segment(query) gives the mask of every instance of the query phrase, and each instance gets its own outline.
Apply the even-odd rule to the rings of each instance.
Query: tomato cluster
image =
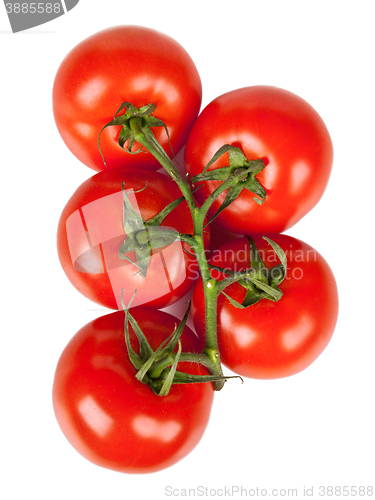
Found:
[[[190,56],[175,40],[155,30],[136,26],[119,26],[101,31],[82,41],[65,58],[57,71],[53,91],[53,108],[56,125],[68,149],[87,166],[98,172],[78,187],[64,208],[58,225],[57,244],[61,266],[74,287],[88,299],[116,311],[86,324],[71,340],[58,361],[53,388],[53,403],[58,424],[69,441],[83,456],[97,465],[128,473],[154,472],[173,465],[196,447],[208,423],[214,392],[224,385],[221,362],[238,376],[268,379],[294,375],[309,366],[325,349],[334,331],[338,312],[338,295],[334,275],[323,257],[306,243],[281,233],[294,225],[319,202],[328,182],[333,162],[332,141],[323,120],[307,102],[289,91],[269,86],[255,86],[237,89],[216,98],[199,114],[203,87],[197,70]],[[192,308],[195,333],[177,318],[159,310],[183,298],[193,287]],[[172,159],[184,145],[184,173],[180,174]],[[239,235],[237,239],[219,241],[218,227]]]

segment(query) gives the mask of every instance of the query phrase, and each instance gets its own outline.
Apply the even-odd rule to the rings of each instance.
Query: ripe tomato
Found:
[[[238,198],[215,219],[216,223],[226,229],[238,234],[267,233],[280,233],[291,227],[313,208],[322,196],[328,182],[332,166],[333,150],[331,139],[326,127],[318,113],[304,100],[291,92],[278,88],[266,86],[253,86],[232,91],[220,96],[214,100],[202,111],[191,132],[185,150],[185,166],[190,176],[200,174],[219,148],[227,143],[241,148],[248,160],[262,159],[267,166],[256,176],[267,192],[266,202],[261,206],[254,202],[254,194],[246,190],[242,191]],[[219,181],[205,181],[195,195],[201,204],[220,183]],[[214,163],[209,170],[229,165],[227,153]],[[226,193],[223,193],[214,203],[209,214],[213,215],[224,201]]]
[[[135,379],[136,370],[130,363],[124,338],[124,311],[118,311],[94,320],[79,330],[66,347],[58,361],[53,386],[53,402],[56,418],[65,436],[75,449],[86,458],[97,465],[118,471],[130,473],[149,473],[169,467],[192,451],[202,437],[208,422],[213,401],[213,389],[211,383],[173,385],[167,396],[158,396],[146,385]],[[154,350],[172,333],[178,320],[167,313],[150,308],[141,307],[133,309],[132,313]],[[204,343],[186,326],[181,337],[184,352],[200,352]],[[196,364],[184,362],[178,364],[178,369],[192,374],[207,375],[207,370]],[[134,350],[138,352],[135,334],[130,326],[130,336]]]
[[[157,308],[166,307],[183,297],[193,285],[199,275],[196,260],[185,252],[179,240],[167,246],[153,250],[146,277],[141,276],[137,267],[128,261],[120,259],[118,250],[126,236],[123,223],[123,203],[122,182],[125,181],[125,190],[130,190],[129,199],[136,211],[147,221],[170,203],[181,196],[181,192],[173,180],[163,174],[150,171],[111,169],[99,173],[88,179],[77,189],[64,208],[59,221],[57,235],[57,245],[60,262],[67,276],[75,288],[92,301],[113,309],[121,309],[121,291],[124,287],[124,301],[128,304],[136,288],[137,292],[132,306],[147,304]],[[185,201],[172,211],[164,220],[161,225],[175,229],[181,233],[193,233],[193,222]],[[129,254],[134,262],[134,252]]]
[[[285,252],[288,261],[286,277],[279,286],[284,295],[277,303],[264,299],[244,309],[236,308],[222,293],[219,297],[218,306],[218,331],[219,347],[223,363],[236,374],[252,378],[269,379],[289,376],[304,370],[320,355],[330,341],[336,324],[338,313],[338,291],[333,273],[324,258],[310,246],[299,240],[286,235],[269,235]],[[212,253],[211,262],[216,266],[238,271],[250,268],[250,249],[246,238],[239,238],[224,244]],[[200,279],[194,290],[192,306],[194,325],[199,335],[204,335],[204,320],[205,314],[202,284]],[[268,268],[274,267],[279,261],[271,247],[260,236],[254,236],[256,243],[263,261]],[[236,282],[225,289],[225,293],[241,304],[245,296],[245,289]],[[222,280],[224,275],[213,270],[212,277]]]
[[[91,168],[99,172],[105,168],[97,143],[98,135],[103,126],[113,119],[115,113],[123,102],[129,102],[138,108],[153,103],[157,107],[154,115],[167,125],[175,155],[181,149],[199,112],[202,95],[201,80],[192,59],[180,44],[168,36],[152,29],[138,26],[118,26],[103,30],[87,38],[74,47],[63,60],[56,74],[53,90],[53,111],[57,127],[66,145],[78,159]],[[108,168],[131,166],[157,170],[161,167],[151,154],[127,154],[117,143],[121,127],[108,127],[102,133],[100,143]],[[169,154],[170,148],[164,128],[152,129],[158,140]]]

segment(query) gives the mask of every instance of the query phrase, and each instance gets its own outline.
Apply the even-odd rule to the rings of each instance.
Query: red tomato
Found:
[[[223,294],[219,295],[218,308],[218,331],[219,347],[223,363],[235,373],[249,378],[269,379],[289,376],[304,370],[321,354],[331,339],[336,324],[338,313],[338,291],[333,273],[324,258],[308,244],[287,235],[269,235],[285,251],[288,261],[286,277],[279,287],[284,295],[277,303],[264,299],[245,309],[235,308]],[[240,238],[226,243],[213,252],[211,261],[216,266],[238,271],[250,268],[250,249],[246,238]],[[205,314],[202,284],[200,279],[194,290],[192,306],[194,324],[199,335],[204,336],[204,320]],[[268,268],[278,265],[279,261],[271,247],[261,237],[254,237],[262,259]],[[245,289],[236,282],[225,289],[225,293],[241,304],[245,296]],[[224,275],[212,270],[212,277],[222,280]]]
[[[118,250],[126,236],[123,223],[123,203],[122,182],[125,181],[125,190],[130,190],[129,199],[135,209],[146,220],[152,218],[170,203],[181,196],[181,192],[173,180],[163,174],[149,171],[112,169],[97,174],[85,181],[75,192],[66,205],[60,217],[57,234],[58,255],[62,266],[68,278],[78,291],[91,300],[111,309],[122,309],[121,300],[121,291],[124,287],[124,301],[128,304],[136,288],[137,292],[132,306],[147,304],[157,308],[166,307],[183,297],[193,285],[199,275],[196,260],[185,252],[180,241],[176,241],[168,246],[153,250],[146,277],[141,276],[137,267],[126,260],[119,259]],[[193,233],[193,221],[184,201],[164,219],[162,225],[177,230],[181,233]],[[129,255],[135,261],[134,252]]]
[[[123,102],[129,102],[138,108],[153,103],[157,108],[153,114],[167,125],[175,155],[181,149],[199,112],[202,94],[201,81],[192,59],[180,44],[168,36],[152,29],[138,26],[117,26],[99,32],[85,39],[71,50],[61,63],[56,75],[53,90],[53,110],[57,127],[65,143],[75,156],[86,165],[99,172],[105,168],[97,143],[98,135],[103,126],[113,119],[115,113]],[[106,127],[101,136],[100,143],[108,168],[131,166],[159,170],[160,164],[149,154],[130,155],[121,149],[117,142],[121,127]],[[168,154],[172,154],[166,133],[163,128],[152,129],[156,137]]]
[[[185,150],[185,166],[190,176],[199,175],[221,145],[228,144],[241,148],[248,160],[262,159],[267,166],[256,176],[267,192],[267,197],[262,207],[253,201],[254,194],[246,190],[242,191],[238,198],[214,220],[217,224],[230,231],[240,234],[265,233],[280,233],[291,227],[313,208],[322,196],[328,182],[333,162],[333,149],[330,136],[324,123],[316,111],[305,101],[293,93],[275,87],[261,86],[254,86],[231,91],[215,99],[202,111],[191,132]],[[204,186],[197,191],[196,196],[201,203],[220,185],[220,181],[204,181]],[[210,170],[228,165],[228,153],[211,165]],[[225,192],[215,202],[209,214],[212,216],[219,208],[225,197]]]
[[[99,466],[126,473],[149,473],[169,467],[192,451],[202,437],[208,422],[213,401],[213,389],[210,383],[174,385],[167,396],[157,396],[148,386],[135,379],[136,370],[130,363],[124,338],[124,314],[122,310],[93,320],[77,332],[63,352],[57,365],[53,387],[53,402],[56,418],[65,436],[75,449],[87,459]],[[171,334],[179,320],[162,311],[142,307],[135,309],[132,313],[154,350]],[[186,326],[181,338],[184,352],[199,352],[203,347],[202,341]],[[178,370],[193,374],[206,375],[207,371],[197,364],[184,362],[178,364]],[[136,337],[130,327],[133,348],[138,352]]]

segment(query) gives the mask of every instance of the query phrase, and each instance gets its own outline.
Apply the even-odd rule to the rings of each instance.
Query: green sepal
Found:
[[[224,292],[222,292],[235,307],[238,308],[243,309],[250,306],[255,304],[263,299],[267,299],[276,302],[281,299],[282,295],[283,295],[280,289],[271,286],[258,279],[250,278],[246,280],[241,280],[237,282],[246,289],[246,294],[244,299],[242,303],[240,303],[234,299]]]
[[[113,119],[109,122],[103,126],[98,135],[97,142],[98,148],[102,158],[104,165],[107,166],[105,159],[100,146],[100,138],[102,133],[107,127],[114,126],[123,126],[120,132],[119,140],[119,144],[122,148],[127,139],[129,139],[132,133],[128,124],[129,118],[127,114],[128,110],[124,115],[116,116],[130,103],[123,102],[118,109],[115,114]]]
[[[122,245],[118,249],[120,259],[125,259],[137,266],[142,277],[146,276],[151,256],[151,250],[150,245],[147,244],[141,247],[137,244],[136,237],[139,232],[144,230],[144,222],[142,217],[133,207],[130,202],[128,193],[125,190],[125,183],[122,183],[123,203],[123,224],[124,230],[127,235],[127,237]],[[128,247],[134,244],[134,249],[136,256],[136,262],[126,255]]]
[[[187,309],[182,319],[178,325],[176,327],[172,337],[170,341],[166,347],[166,352],[173,352],[177,344],[177,343],[181,336],[186,325],[187,320],[190,312],[191,306],[191,301],[189,301]]]
[[[161,396],[167,396],[173,383],[174,378],[177,368],[178,363],[181,355],[182,349],[181,339],[178,339],[178,350],[175,356],[175,358],[167,376],[159,392],[160,397]]]
[[[123,226],[126,233],[129,234],[136,233],[144,228],[144,222],[142,216],[135,210],[130,202],[128,193],[125,190],[125,184],[123,181],[122,185],[123,203]]]
[[[256,177],[265,167],[264,161],[260,159],[249,161],[240,148],[229,145],[223,145],[215,154],[211,160],[204,168],[201,174],[192,177],[191,181],[193,185],[198,182],[216,180],[229,183],[227,193],[223,203],[211,218],[206,225],[210,224],[214,219],[234,201],[235,201],[244,189],[255,194],[254,201],[260,205],[262,205],[266,198],[266,191]],[[230,167],[222,167],[207,171],[208,168],[218,159],[228,152]],[[217,188],[213,193],[217,192],[221,194],[222,189]]]
[[[172,212],[175,208],[186,200],[184,196],[181,196],[169,204],[157,214],[153,217],[144,222],[147,227],[154,226],[160,226],[165,218]],[[197,191],[203,186],[201,185],[196,188],[196,189],[192,190],[192,194],[193,194]]]
[[[162,342],[162,343],[144,363],[138,371],[136,375],[136,377],[139,381],[143,381],[143,380],[147,373],[150,369],[155,361],[156,361],[162,356],[160,356],[163,351],[164,351],[165,345],[169,343],[172,338],[174,334],[173,332],[169,337]]]
[[[261,258],[255,243],[254,239],[246,235],[250,249],[251,257],[250,256],[251,268],[256,271],[255,276],[258,280],[266,284],[268,284],[267,274],[268,270],[265,266]]]
[[[181,234],[176,230],[160,226],[165,217],[178,205],[185,199],[182,197],[172,202],[154,217],[146,221],[144,221],[140,214],[134,209],[129,199],[129,195],[125,190],[125,183],[122,183],[123,203],[123,224],[124,230],[127,236],[118,249],[118,254],[120,259],[128,261],[139,269],[139,272],[142,277],[146,277],[148,267],[150,262],[152,250],[165,247],[186,236]],[[128,256],[129,252],[135,252],[135,260]],[[147,188],[147,182],[145,186],[142,190]]]
[[[191,182],[194,184],[199,181],[212,180],[227,180],[232,172],[233,169],[230,167],[224,167],[208,171],[209,167],[214,163],[222,156],[228,152],[230,153],[237,150],[242,153],[239,148],[228,144],[224,144],[226,145],[221,146],[209,162],[204,168],[201,174],[197,174],[191,178]]]
[[[240,148],[235,147],[229,151],[229,162],[231,167],[235,168],[239,168],[244,166],[248,161],[246,157]]]
[[[136,375],[136,378],[141,381],[142,381],[147,372],[151,369],[153,364],[157,361],[161,359],[166,358],[168,354],[173,352],[176,346],[180,342],[180,338],[185,327],[188,315],[189,315],[191,304],[190,302],[184,316],[180,323],[176,326],[173,332],[158,348],[147,360],[141,368]],[[172,357],[172,365],[174,361]]]
[[[160,226],[164,219],[179,205],[186,200],[183,196],[182,196],[169,204],[157,214],[153,217],[147,220],[147,223],[146,223],[148,227],[153,226]]]
[[[121,292],[121,303],[125,314],[124,327],[125,337],[125,341],[130,361],[134,367],[138,370],[142,367],[144,363],[144,359],[152,355],[152,349],[149,345],[147,340],[142,331],[133,317],[129,311],[132,302],[137,291],[136,289],[127,307],[125,304],[123,297],[123,289]],[[139,341],[140,347],[140,354],[138,355],[134,350],[131,344],[130,338],[129,327],[129,321]]]
[[[128,314],[130,324],[132,327],[136,335],[139,342],[140,348],[140,356],[142,360],[147,359],[153,354],[153,350],[149,344],[143,332],[134,318],[130,313],[131,312],[127,311],[127,316]]]
[[[179,234],[176,230],[159,227],[154,228],[147,228],[136,236],[138,242],[141,245],[143,241],[147,241],[147,245],[148,244],[152,250],[155,249],[162,248],[175,242],[179,240]]]
[[[123,298],[123,289],[121,292],[121,302],[125,315],[124,329],[125,333],[125,340],[130,362],[137,370],[136,378],[145,383],[149,383],[150,379],[147,374],[154,361],[163,356],[162,353],[166,344],[173,338],[175,331],[159,346],[155,353],[149,344],[145,335],[135,319],[131,314],[129,309],[137,291],[136,289],[131,300],[130,301],[128,306],[125,305]],[[130,323],[138,339],[140,354],[136,353],[131,345],[129,329],[129,323]]]
[[[138,232],[133,233],[126,238],[119,248],[119,255],[121,259],[128,258],[126,254],[137,249],[142,249],[146,246],[149,246],[151,250],[164,247],[180,239],[180,235],[177,230],[161,227],[147,227],[145,222],[146,227]]]
[[[231,203],[237,199],[241,192],[242,192],[243,188],[240,184],[235,184],[228,189],[224,202],[222,203],[220,207],[215,213],[209,220],[206,224],[205,227],[209,224],[213,222],[220,213],[228,207]]]
[[[216,180],[223,181],[228,180],[232,172],[232,168],[230,167],[221,167],[223,168],[219,168],[202,173],[192,177],[190,181],[194,184],[198,182],[210,180]]]
[[[204,168],[202,173],[206,172],[211,165],[215,162],[222,156],[228,152],[234,149],[239,149],[234,146],[227,144],[222,146],[221,146],[217,152],[214,155],[210,161]],[[192,181],[193,182],[194,177],[193,176]]]
[[[285,278],[286,274],[286,267],[285,267],[281,264],[276,266],[275,266],[268,271],[268,275],[269,283],[272,287],[277,288],[282,282]]]
[[[169,132],[165,122],[160,119],[153,116],[148,116],[143,119],[143,125],[149,129],[153,127],[163,127],[166,133],[171,150],[173,151],[170,140]]]
[[[124,305],[123,294],[123,289],[121,295],[121,301],[125,314],[124,331],[125,329],[125,341],[130,361],[137,371],[136,378],[141,382],[148,384],[158,396],[167,396],[173,383],[188,383],[183,381],[186,377],[189,378],[188,382],[204,382],[213,380],[214,379],[206,380],[206,376],[195,376],[196,378],[192,380],[190,375],[181,372],[177,372],[177,368],[182,352],[182,344],[180,338],[184,329],[189,313],[191,304],[190,302],[183,318],[168,338],[164,340],[160,346],[154,351],[149,344],[146,337],[129,310],[136,293],[136,290],[128,306]],[[137,338],[139,343],[140,355],[136,353],[131,345],[129,329],[129,322]],[[162,366],[159,370],[155,366],[158,362],[162,362]],[[177,345],[177,353],[173,352]],[[170,367],[164,368],[170,363]]]
[[[237,183],[229,187],[225,198],[219,209],[215,213],[209,220],[206,225],[208,225],[240,195],[243,189],[245,189],[258,195],[261,198],[256,197],[252,198],[260,205],[265,201],[266,195],[266,191],[255,177],[265,166],[262,160],[255,160],[251,162],[247,162],[246,168],[245,166],[238,167],[238,162],[243,158],[245,158],[241,151],[231,151],[229,155],[233,154],[235,159],[234,162],[235,166],[230,166],[230,174],[228,178],[232,176],[238,178]],[[219,171],[225,169],[218,169],[213,171],[209,171],[208,173]],[[226,171],[224,175],[228,175]]]
[[[124,124],[120,132],[119,139],[119,146],[123,148],[126,141],[127,140],[128,140],[131,135],[131,130],[128,125],[129,124]]]
[[[263,160],[259,159],[258,160],[248,161],[240,150],[236,150],[229,153],[229,159],[232,170],[233,168],[233,173],[239,173],[243,168],[243,179],[240,178],[238,185],[258,196],[253,198],[258,204],[262,205],[266,198],[266,191],[264,188],[256,178],[256,175],[260,173],[265,167]]]
[[[248,281],[245,285],[246,290],[246,294],[242,303],[242,307],[247,307],[253,305],[261,300],[266,297],[266,293],[265,291],[258,288],[255,283]],[[242,284],[241,280],[239,283]]]
[[[244,168],[244,178],[240,180],[243,189],[247,189],[257,195],[260,198],[253,198],[257,203],[262,204],[266,197],[266,192],[260,182],[254,177],[265,168],[265,164],[261,159],[249,161],[239,147],[232,146],[227,144],[223,146],[216,152],[211,160],[204,168],[201,174],[192,177],[190,181],[194,184],[197,182],[209,180],[217,180],[224,181],[229,179],[240,168]],[[222,167],[207,172],[208,168],[223,155],[227,153],[229,151],[229,167]]]
[[[143,152],[147,152],[142,146],[134,152],[132,150],[136,141],[135,133],[129,123],[131,119],[138,117],[141,121],[140,129],[144,132],[147,138],[155,144],[156,142],[155,138],[151,130],[151,127],[164,127],[173,156],[174,156],[169,134],[166,124],[161,120],[150,115],[155,111],[156,107],[153,103],[137,108],[129,102],[123,102],[116,112],[113,119],[102,127],[99,133],[97,141],[99,151],[103,160],[105,166],[107,166],[100,145],[100,138],[104,129],[111,126],[122,126],[119,136],[118,143],[121,148],[128,153],[133,154],[137,154]],[[125,114],[120,115],[118,114],[126,108]],[[124,147],[127,140],[129,141],[127,149]]]
[[[264,298],[266,298],[275,302],[281,299],[282,295],[283,295],[280,289],[276,288],[264,283],[263,280],[255,279],[253,279],[252,282],[258,289],[262,290],[265,294]]]
[[[127,108],[129,115],[129,117],[138,116],[143,117],[147,117],[149,116],[155,111],[156,107],[153,103],[137,108],[135,106],[128,102],[124,103]]]
[[[135,137],[133,133],[131,133],[128,138],[129,139],[127,151],[130,153],[137,153],[142,151],[144,149],[141,147],[135,152],[132,151],[133,148],[135,143]]]
[[[128,354],[130,361],[134,367],[138,370],[142,367],[143,363],[142,359],[141,358],[134,350],[131,345],[129,331],[129,316],[126,310],[125,311],[125,320],[124,324],[125,338]]]
[[[223,381],[233,378],[239,378],[243,381],[242,377],[238,376],[206,375],[194,375],[182,372],[177,370],[178,364],[182,356],[182,344],[180,338],[185,327],[191,306],[190,302],[183,318],[169,337],[165,339],[155,352],[151,348],[144,334],[136,321],[129,311],[136,292],[136,290],[128,306],[124,306],[123,291],[121,293],[121,300],[122,306],[125,312],[125,340],[130,361],[137,371],[136,378],[141,382],[149,385],[152,390],[159,396],[167,396],[173,384],[204,383]],[[138,355],[131,346],[129,330],[129,323],[130,323],[137,337],[140,347],[140,354]],[[189,362],[194,354],[189,352]],[[176,346],[177,346],[177,352],[173,352]]]
[[[266,236],[262,236],[267,242],[271,246],[278,257],[281,263],[278,265],[271,268],[268,272],[268,279],[271,285],[276,287],[283,281],[286,275],[286,270],[288,263],[284,250],[276,243],[272,240]]]
[[[136,258],[134,262],[124,251],[124,244],[122,244],[119,249],[119,259],[126,260],[135,266],[139,269],[139,274],[144,278],[146,277],[149,264],[151,257],[151,251],[149,245],[145,245],[144,247],[140,248],[136,245],[135,252]]]
[[[242,376],[236,375],[232,376],[228,376],[222,375],[223,376],[215,375],[200,375],[188,374],[183,372],[175,371],[173,383],[176,384],[200,383],[206,383],[218,381],[226,381],[229,379],[239,378],[243,382]]]
[[[240,303],[228,295],[227,293],[223,292],[222,292],[223,294],[235,308],[242,309],[244,309],[249,306],[247,305],[252,305],[258,301],[251,303],[253,304],[244,305],[244,303]]]
[[[281,262],[282,263],[269,269],[264,265],[257,248],[255,242],[251,237],[247,236],[248,241],[251,253],[251,266],[252,274],[242,278],[239,272],[238,275],[239,279],[236,280],[239,284],[245,288],[246,293],[242,303],[240,303],[221,290],[221,291],[234,307],[241,309],[251,306],[263,299],[267,299],[276,302],[281,299],[283,295],[282,291],[278,287],[285,277],[286,273],[287,261],[285,254],[281,247],[272,240],[266,237],[263,237],[272,247]],[[231,284],[235,280],[236,276],[232,272]],[[223,272],[227,272],[224,268]]]
[[[232,275],[236,274],[235,271],[232,270],[228,268],[224,268],[214,265],[209,262],[208,261],[208,265],[210,269],[216,270],[223,274]]]

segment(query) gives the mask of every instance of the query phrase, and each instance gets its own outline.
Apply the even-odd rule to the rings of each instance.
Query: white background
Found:
[[[374,486],[374,384],[375,348],[373,267],[375,103],[373,1],[238,1],[166,0],[138,2],[83,0],[65,16],[26,32],[12,34],[4,7],[0,5],[0,64],[1,260],[2,319],[1,324],[1,454],[4,460],[0,490],[3,499],[96,499],[165,498],[165,486],[181,489],[203,486],[220,494],[221,487],[266,488],[298,488],[302,499],[304,487],[314,487],[314,497],[319,497],[318,486]],[[95,32],[115,24],[138,24],[162,30],[180,42],[194,59],[203,83],[203,106],[222,93],[243,86],[258,84],[276,85],[295,92],[311,103],[323,118],[331,134],[335,150],[334,170],[322,201],[288,233],[306,241],[322,253],[336,274],[340,295],[340,315],[335,334],[328,348],[310,368],[291,378],[273,381],[230,381],[222,392],[216,394],[210,424],[199,446],[182,461],[168,470],[144,476],[119,474],[93,465],[81,457],[64,438],[55,420],[50,396],[55,366],[62,350],[74,333],[86,323],[108,311],[88,301],[71,286],[60,267],[55,246],[56,227],[61,210],[75,189],[94,173],[76,159],[63,144],[53,122],[51,94],[55,72],[66,53],[81,40]]]

